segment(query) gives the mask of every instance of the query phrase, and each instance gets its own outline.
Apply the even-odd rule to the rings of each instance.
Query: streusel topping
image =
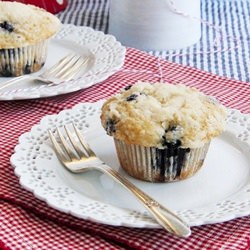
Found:
[[[23,47],[27,45],[32,45],[39,42],[44,40],[50,37],[58,31],[60,25],[60,21],[57,17],[41,8],[36,7],[32,5],[29,5],[16,2],[0,1],[0,49],[14,48]]]
[[[202,146],[221,133],[225,126],[226,110],[218,101],[200,92],[196,88],[191,88],[181,84],[177,85],[158,83],[153,84],[145,82],[139,82],[131,86],[124,88],[121,92],[110,98],[105,102],[102,108],[101,121],[108,134],[129,144],[134,144],[149,147],[165,148],[169,143],[176,144],[184,148],[197,148]]]

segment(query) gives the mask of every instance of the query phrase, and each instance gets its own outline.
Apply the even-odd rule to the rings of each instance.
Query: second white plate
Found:
[[[40,71],[31,75],[41,74],[45,70],[49,68],[65,56],[71,53],[75,53],[84,56],[88,56],[92,59],[89,62],[86,74],[80,78],[57,85],[51,86],[31,82],[26,80],[0,90],[0,100],[8,100],[29,99],[54,96],[72,92],[89,87],[104,80],[121,68],[124,63],[126,50],[115,38],[114,36],[104,34],[104,32],[96,31],[88,27],[80,27],[72,25],[63,25],[62,28],[55,37],[50,42],[48,50],[48,57],[44,66]],[[0,87],[2,83],[12,78],[4,77],[0,77]]]
[[[234,110],[229,110],[226,131],[212,141],[204,166],[196,175],[186,180],[173,183],[149,183],[137,180],[129,176],[120,168],[117,158],[112,138],[107,135],[101,126],[99,117],[101,102],[89,104],[85,103],[76,105],[73,109],[63,111],[56,115],[45,116],[38,125],[34,126],[31,131],[22,135],[15,149],[15,153],[11,158],[11,163],[15,168],[15,172],[20,178],[21,185],[34,193],[36,197],[45,201],[51,206],[57,209],[74,215],[78,217],[111,225],[120,225],[132,227],[158,227],[157,223],[152,219],[148,213],[130,194],[108,177],[95,171],[77,175],[70,173],[61,165],[56,156],[47,135],[47,129],[55,130],[55,127],[74,122],[85,135],[92,148],[101,159],[124,175],[137,186],[163,204],[176,212],[181,216],[192,226],[225,221],[250,214],[250,116]]]

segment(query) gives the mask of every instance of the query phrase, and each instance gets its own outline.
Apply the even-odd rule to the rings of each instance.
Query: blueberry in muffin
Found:
[[[46,60],[48,41],[58,30],[60,26],[60,22],[58,18],[45,10],[34,6],[16,2],[0,1],[0,76],[8,77],[13,76],[18,76],[38,71],[44,64]]]
[[[185,179],[195,174],[202,166],[210,144],[211,140],[222,132],[225,126],[226,110],[218,101],[200,92],[196,88],[191,88],[181,84],[176,85],[160,83],[154,83],[138,82],[132,86],[126,87],[117,94],[108,99],[102,106],[101,121],[103,126],[107,133],[114,138],[117,154],[121,165],[127,173],[139,179],[154,182],[167,182]]]

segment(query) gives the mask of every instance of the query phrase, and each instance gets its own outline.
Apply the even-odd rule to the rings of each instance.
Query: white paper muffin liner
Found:
[[[11,77],[20,76],[25,74],[29,74],[37,71],[41,69],[45,63],[47,55],[48,41],[49,39],[41,42],[37,44],[18,48],[0,49],[0,77]]]
[[[185,149],[176,147],[163,149],[160,149],[152,147],[147,147],[129,144],[123,142],[114,138],[117,153],[120,164],[125,171],[134,178],[146,181],[153,182],[171,182],[185,179],[194,175],[202,166],[206,156],[210,143],[206,143],[203,147],[194,149]]]

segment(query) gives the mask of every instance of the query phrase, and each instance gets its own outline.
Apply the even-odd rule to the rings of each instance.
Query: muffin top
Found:
[[[213,98],[205,95],[196,89],[185,86],[181,84],[177,85],[158,83],[152,84],[144,82],[139,82],[131,86],[126,87],[119,93],[108,99],[102,106],[101,121],[103,126],[109,135],[113,136],[117,139],[122,140],[128,144],[134,144],[149,147],[166,148],[169,144],[173,145],[177,145],[184,148],[197,148],[202,146],[221,133],[225,125],[226,109]]]
[[[50,37],[58,31],[60,23],[59,19],[55,16],[41,8],[36,7],[32,5],[29,5],[16,2],[10,2],[0,1],[0,49],[23,47],[28,45],[32,45],[40,42]]]

